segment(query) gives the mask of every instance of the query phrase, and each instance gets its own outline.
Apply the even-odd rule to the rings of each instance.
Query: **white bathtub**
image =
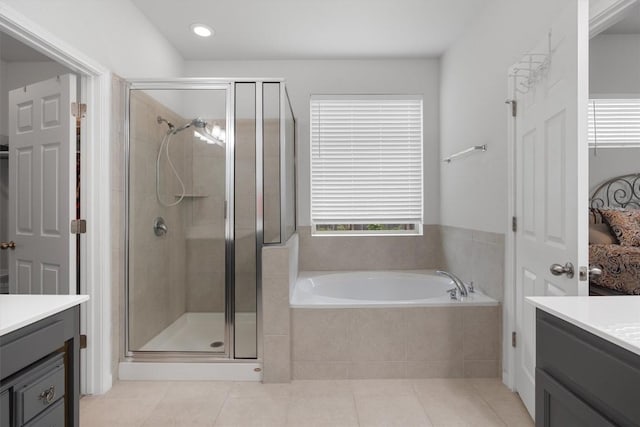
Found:
[[[485,306],[494,306],[499,303],[478,290],[467,297],[457,300],[452,300],[446,290],[456,287],[450,279],[436,275],[433,271],[425,270],[423,271],[397,271],[335,272],[327,271],[317,272],[301,272],[291,293],[290,303],[292,308],[322,308],[393,307],[458,306],[462,305]]]

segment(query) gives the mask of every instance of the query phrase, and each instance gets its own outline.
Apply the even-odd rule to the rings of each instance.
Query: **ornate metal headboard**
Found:
[[[619,208],[623,208],[640,209],[640,173],[619,176],[608,180],[598,186],[592,193],[590,199],[590,208],[596,208],[610,207]]]

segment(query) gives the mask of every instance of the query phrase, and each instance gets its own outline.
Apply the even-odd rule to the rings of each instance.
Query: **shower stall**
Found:
[[[263,246],[284,243],[296,231],[295,170],[295,121],[284,82],[278,79],[182,79],[173,81],[130,81],[127,93],[126,143],[127,181],[126,225],[125,360],[129,362],[174,362],[259,361],[262,353],[261,324],[261,250]]]

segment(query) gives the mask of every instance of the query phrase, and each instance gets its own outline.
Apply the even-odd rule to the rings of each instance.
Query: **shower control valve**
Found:
[[[153,228],[154,234],[159,237],[165,235],[168,231],[167,225],[162,217],[158,217],[154,219]]]

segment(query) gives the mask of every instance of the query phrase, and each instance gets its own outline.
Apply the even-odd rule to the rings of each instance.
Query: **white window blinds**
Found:
[[[640,147],[640,99],[592,99],[589,103],[589,126],[588,133],[589,145],[593,147],[603,148]]]
[[[422,133],[422,99],[415,97],[382,97],[370,96],[348,97],[315,97],[311,98],[311,219],[313,224],[401,224],[422,223],[423,207]]]

